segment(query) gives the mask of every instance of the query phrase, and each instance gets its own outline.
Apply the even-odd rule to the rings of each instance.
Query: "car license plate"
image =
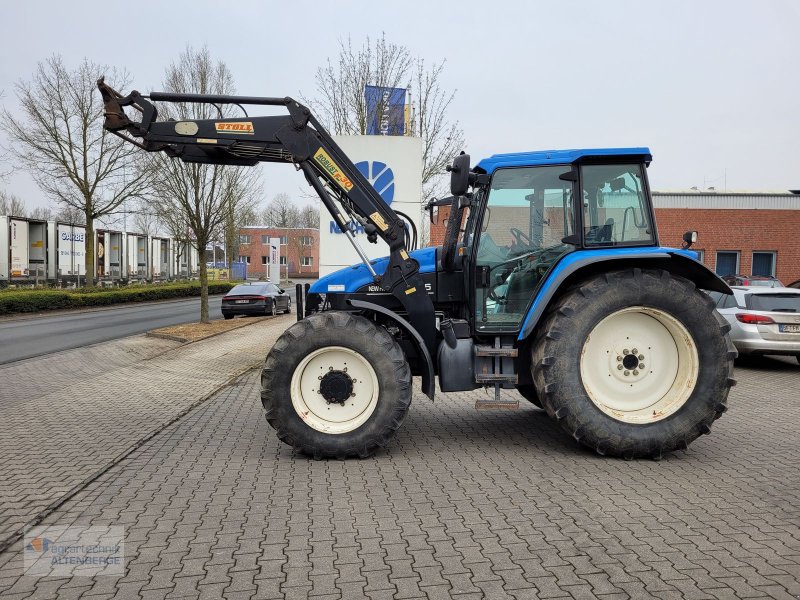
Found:
[[[244,299],[242,300],[236,300],[235,303],[239,304],[243,304],[251,302],[248,300]]]
[[[779,327],[779,331],[785,333],[800,333],[800,324],[781,324]]]

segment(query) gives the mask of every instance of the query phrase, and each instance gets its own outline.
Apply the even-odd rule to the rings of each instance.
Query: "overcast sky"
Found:
[[[617,146],[649,146],[655,158],[649,172],[653,189],[687,189],[694,186],[724,187],[727,172],[727,189],[780,190],[800,188],[800,3],[796,0],[544,1],[496,2],[260,2],[146,1],[128,2],[3,2],[4,31],[0,39],[0,102],[15,110],[14,82],[31,76],[38,62],[59,53],[71,68],[83,58],[129,70],[136,90],[158,90],[165,68],[188,45],[209,47],[213,56],[228,63],[242,95],[313,95],[315,70],[338,51],[338,41],[351,36],[356,45],[385,31],[387,38],[432,62],[447,59],[443,84],[458,90],[450,115],[462,125],[473,162],[493,153],[545,149]],[[298,199],[305,181],[289,166],[266,165],[261,167],[266,198],[283,191]],[[33,206],[48,203],[27,175],[18,172],[0,183]]]

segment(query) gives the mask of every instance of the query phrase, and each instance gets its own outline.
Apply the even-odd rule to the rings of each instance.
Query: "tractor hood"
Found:
[[[344,293],[355,292],[362,287],[373,282],[373,278],[364,264],[360,263],[350,267],[346,267],[321,278],[311,285],[309,291],[311,293],[333,293],[337,292]],[[436,270],[436,247],[428,247],[411,252],[410,256],[418,261],[420,266],[420,273],[430,273]],[[382,274],[386,270],[388,263],[388,257],[383,257],[369,262],[378,274]]]

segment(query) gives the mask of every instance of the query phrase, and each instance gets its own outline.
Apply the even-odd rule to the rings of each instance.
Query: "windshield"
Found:
[[[748,308],[756,311],[783,312],[800,313],[800,294],[783,293],[785,294],[750,294],[748,297]]]
[[[764,280],[750,279],[748,285],[751,287],[767,287],[772,288],[777,287],[781,287],[779,282],[775,280]]]

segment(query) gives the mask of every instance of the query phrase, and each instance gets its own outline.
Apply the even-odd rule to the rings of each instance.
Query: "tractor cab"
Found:
[[[465,203],[457,193],[462,184],[457,173],[453,175],[453,199],[441,260],[444,270],[459,270],[463,272],[465,296],[475,334],[512,334],[519,331],[542,281],[562,257],[577,250],[657,246],[646,175],[651,156],[646,148],[551,151],[495,155],[478,163],[469,177],[473,190]]]

